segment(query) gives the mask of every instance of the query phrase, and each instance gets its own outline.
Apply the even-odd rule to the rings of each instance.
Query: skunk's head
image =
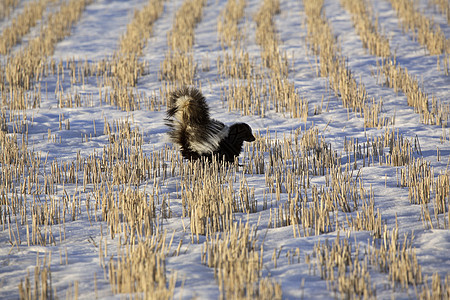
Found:
[[[244,123],[235,123],[229,127],[227,136],[222,139],[219,145],[219,148],[215,152],[219,157],[223,157],[225,161],[234,162],[236,157],[240,154],[244,142],[251,142],[255,140],[255,138],[249,125]]]
[[[232,125],[231,124],[229,131],[229,136],[234,136],[234,141],[241,144],[245,141],[247,142],[251,142],[255,141],[255,137],[253,136],[251,128],[248,124],[244,123],[236,123]]]

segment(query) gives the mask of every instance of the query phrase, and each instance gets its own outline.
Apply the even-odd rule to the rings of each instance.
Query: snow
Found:
[[[360,143],[383,134],[386,129],[364,128],[363,118],[350,113],[329,90],[327,79],[315,75],[314,58],[305,45],[306,27],[302,1],[281,0],[281,14],[275,17],[281,48],[294,63],[289,79],[293,81],[299,94],[309,100],[309,115],[306,123],[269,110],[264,118],[257,116],[242,116],[239,111],[229,111],[221,100],[221,87],[228,85],[219,78],[215,58],[224,55],[217,37],[217,19],[226,4],[226,0],[209,0],[195,32],[194,58],[200,67],[208,60],[211,69],[198,72],[196,79],[199,83],[211,109],[211,116],[228,124],[239,121],[247,123],[264,137],[268,134],[274,141],[290,134],[292,130],[317,127],[320,133],[338,154],[345,158],[344,138],[357,138]],[[86,193],[79,188],[68,184],[64,187],[71,195],[76,192],[81,202],[81,214],[73,221],[66,221],[63,230],[59,224],[52,227],[55,232],[65,231],[65,240],[46,246],[27,246],[24,234],[20,246],[11,246],[8,228],[0,228],[0,299],[17,299],[19,295],[18,285],[24,280],[28,271],[33,276],[37,257],[50,259],[52,285],[59,298],[74,292],[74,281],[78,284],[79,299],[122,299],[123,295],[114,295],[102,264],[117,258],[119,238],[110,239],[105,221],[92,221],[85,210],[90,187]],[[73,85],[66,79],[63,87],[66,94],[77,92],[92,100],[94,105],[75,108],[59,108],[55,97],[56,74],[42,79],[41,88],[47,85],[48,93],[43,98],[40,107],[27,110],[29,148],[39,154],[43,161],[73,162],[78,155],[87,157],[95,152],[98,156],[108,143],[108,137],[103,134],[104,121],[129,120],[133,128],[138,128],[144,137],[143,154],[148,155],[169,145],[164,110],[153,112],[145,108],[127,113],[114,106],[97,104],[99,95],[96,78],[88,78],[86,83]],[[271,194],[268,209],[262,210],[264,193],[269,193],[264,175],[245,175],[248,185],[254,189],[259,211],[251,214],[234,213],[235,221],[247,222],[258,227],[259,242],[264,248],[262,276],[271,278],[282,285],[283,299],[330,299],[336,296],[314,267],[306,263],[306,255],[312,253],[315,243],[346,237],[354,246],[367,247],[373,239],[369,232],[347,230],[306,237],[294,236],[292,226],[273,228],[268,226],[271,210]],[[432,165],[436,176],[448,172],[450,160],[450,129],[438,126],[421,124],[419,115],[406,105],[406,96],[381,85],[371,73],[376,67],[377,59],[367,53],[354,30],[350,14],[335,0],[326,0],[325,13],[348,61],[348,66],[356,77],[363,82],[370,97],[383,98],[382,116],[395,117],[395,130],[411,141],[419,139],[422,152],[415,157],[422,157]],[[366,190],[373,189],[375,208],[380,210],[384,224],[392,231],[398,221],[400,241],[404,235],[414,236],[412,245],[416,252],[423,273],[430,277],[437,272],[444,278],[450,275],[450,232],[448,228],[438,228],[432,215],[434,229],[424,226],[420,218],[422,206],[409,204],[408,189],[397,186],[397,174],[401,168],[377,164],[364,167],[358,163]],[[95,62],[111,57],[135,10],[145,5],[146,1],[97,0],[87,8],[69,36],[57,45],[53,58],[57,61],[71,60]],[[166,266],[167,275],[178,273],[174,299],[216,299],[221,294],[212,269],[201,263],[201,251],[206,238],[202,236],[192,243],[188,217],[182,217],[181,199],[177,198],[178,178],[164,179],[161,192],[170,195],[172,217],[158,221],[169,238],[174,234],[174,246],[183,240],[180,255],[167,257]],[[395,49],[397,61],[419,80],[428,94],[433,94],[444,103],[450,104],[450,77],[437,70],[435,56],[428,55],[426,49],[413,40],[409,34],[403,33],[397,17],[387,1],[369,1],[390,41],[391,49]],[[141,60],[148,62],[148,73],[139,79],[136,89],[148,97],[160,96],[160,89],[165,84],[158,79],[158,73],[167,49],[167,32],[172,27],[174,15],[182,0],[166,1],[164,12],[155,24]],[[376,287],[378,298],[410,299],[415,297],[414,287],[392,289],[387,274],[370,267],[372,284]],[[255,25],[252,18],[262,1],[248,0],[246,9],[245,23],[240,25],[247,37],[246,48],[252,59],[259,59],[260,49],[254,40]],[[448,40],[450,38],[450,27],[442,16],[422,3],[421,8],[440,25]],[[286,254],[300,248],[299,262],[290,264]],[[59,130],[59,119],[61,115],[70,121],[70,130]],[[107,257],[102,260],[99,255],[99,244],[107,242]],[[324,111],[318,115],[312,115],[315,105],[320,105],[324,96]],[[144,182],[140,188],[152,193],[154,182]],[[314,184],[324,185],[324,176],[316,176],[311,179]],[[272,258],[274,250],[280,253],[276,267]],[[0,20],[0,30],[4,29],[10,19]],[[47,140],[49,131],[60,143]],[[56,197],[63,198],[62,188],[59,184]],[[36,29],[22,40],[25,44]],[[440,142],[444,131],[448,140]],[[93,137],[88,141],[82,138],[87,135]],[[97,282],[97,292],[94,287],[94,276]],[[1,56],[0,60],[3,64],[7,58]],[[235,183],[234,189],[239,189],[239,183]],[[25,201],[33,201],[31,196]]]

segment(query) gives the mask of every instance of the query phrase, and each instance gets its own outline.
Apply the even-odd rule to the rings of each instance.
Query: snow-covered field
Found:
[[[236,211],[232,213],[233,223],[254,225],[256,246],[262,265],[258,279],[267,278],[281,286],[283,299],[345,297],[336,289],[337,281],[325,279],[317,249],[318,245],[333,244],[337,238],[350,244],[352,266],[347,266],[349,274],[357,263],[364,265],[369,277],[365,278],[377,298],[414,299],[426,289],[432,290],[432,276],[438,273],[448,296],[450,284],[450,244],[449,191],[447,186],[444,212],[438,214],[434,199],[437,176],[450,177],[450,129],[444,126],[422,124],[420,115],[407,105],[406,95],[381,84],[376,75],[377,58],[364,49],[352,23],[352,17],[337,0],[325,0],[324,12],[355,79],[365,85],[368,96],[383,101],[381,115],[389,119],[389,125],[379,128],[365,128],[363,118],[345,107],[328,86],[328,78],[316,76],[315,57],[306,44],[307,28],[303,1],[280,0],[280,12],[274,18],[280,49],[292,64],[288,77],[301,97],[308,101],[309,114],[306,121],[269,109],[263,117],[229,110],[222,97],[231,79],[220,77],[217,62],[229,49],[223,50],[218,39],[217,21],[226,4],[227,0],[208,0],[196,29],[192,55],[198,67],[194,79],[206,97],[213,117],[226,123],[247,122],[262,143],[268,139],[273,149],[264,153],[266,174],[251,174],[238,169],[233,186],[237,198],[244,181],[256,200],[256,212]],[[92,157],[101,157],[107,150],[110,138],[104,131],[105,124],[126,121],[141,134],[144,142],[141,146],[144,156],[149,157],[165,149],[170,153],[162,158],[168,166],[168,175],[149,176],[137,186],[130,185],[159,200],[155,203],[154,234],[160,237],[166,232],[166,244],[172,243],[165,256],[165,271],[168,286],[171,275],[175,275],[174,299],[217,299],[221,294],[214,269],[203,263],[204,248],[216,236],[192,235],[189,216],[183,216],[184,204],[181,195],[182,177],[176,172],[171,176],[170,158],[177,150],[169,143],[164,122],[165,107],[152,112],[144,103],[139,109],[128,112],[99,100],[99,78],[87,76],[85,82],[70,83],[70,70],[66,68],[65,79],[55,73],[40,79],[41,104],[37,107],[11,113],[2,98],[2,112],[23,119],[28,129],[16,130],[13,120],[7,119],[8,137],[16,136],[19,145],[27,142],[27,149],[41,157],[38,176],[43,186],[53,165],[72,165]],[[115,294],[110,283],[110,262],[115,262],[130,240],[119,234],[112,237],[107,221],[102,218],[102,207],[93,207],[97,184],[89,183],[84,186],[83,167],[78,170],[79,183],[52,183],[52,194],[33,186],[28,194],[20,191],[28,184],[18,175],[9,183],[3,163],[0,200],[0,299],[19,299],[19,287],[28,277],[33,292],[36,266],[51,272],[52,296],[56,298],[122,298],[131,294]],[[315,234],[314,228],[308,235],[302,225],[286,225],[275,221],[289,201],[288,178],[272,178],[280,187],[280,195],[268,185],[269,156],[278,145],[286,145],[297,131],[300,137],[314,127],[341,161],[342,167],[351,170],[357,192],[366,191],[366,200],[372,194],[376,219],[381,215],[381,238],[371,231],[350,229],[347,219],[363,212],[363,203],[352,203],[351,212],[336,208],[331,230]],[[147,4],[144,0],[97,0],[86,7],[79,21],[74,24],[69,35],[57,44],[51,59],[64,62],[71,60],[93,63],[111,58],[136,10]],[[443,73],[445,55],[440,55],[440,71],[437,66],[437,55],[432,56],[409,34],[402,31],[400,20],[388,1],[369,0],[370,5],[400,65],[417,78],[423,91],[438,98],[444,106],[450,104],[450,76]],[[412,204],[409,197],[410,189],[399,185],[401,173],[408,166],[393,166],[376,160],[369,165],[358,155],[355,170],[354,153],[343,148],[352,138],[361,145],[390,131],[412,144],[412,157],[428,163],[433,169],[429,204]],[[167,0],[140,59],[147,63],[146,70],[139,78],[134,91],[145,99],[166,97],[159,74],[167,49],[167,33],[172,27],[175,14],[184,1]],[[406,256],[416,259],[423,279],[417,284],[393,284],[389,266],[384,270],[371,260],[371,252],[382,247],[384,234],[391,235],[398,228],[398,246],[409,245]],[[64,221],[51,225],[39,224],[44,241],[52,234],[54,239],[46,243],[28,243],[32,224],[32,208],[56,201]],[[255,40],[256,25],[253,19],[262,1],[248,0],[240,29],[245,37],[244,46],[251,59],[260,64],[260,47]],[[301,181],[293,184],[299,190],[292,193],[312,198],[313,189],[329,189],[329,175],[315,175],[311,169],[309,173],[310,186],[304,189]],[[417,2],[417,9],[439,24],[446,38],[450,40],[450,27],[445,17],[424,0]],[[68,95],[80,94],[83,102],[80,107],[58,107],[59,94]],[[12,51],[13,55],[39,32],[42,23],[38,23]],[[13,15],[0,21],[0,32],[5,29],[28,1],[21,1]],[[241,155],[240,164],[249,164],[253,149],[250,143]],[[13,211],[11,204],[13,197],[19,197],[26,210]],[[77,204],[75,208],[64,205],[64,201]],[[383,157],[389,156],[389,147],[385,146]],[[3,66],[8,62],[4,54],[0,59]],[[322,112],[314,115],[314,108],[320,106]],[[101,88],[104,97],[108,90],[106,86]],[[28,217],[22,225],[22,213]],[[128,186],[119,184],[111,190]],[[306,213],[300,210],[298,214],[303,218]],[[57,6],[53,4],[47,10],[54,10]],[[287,162],[285,168],[294,167]]]

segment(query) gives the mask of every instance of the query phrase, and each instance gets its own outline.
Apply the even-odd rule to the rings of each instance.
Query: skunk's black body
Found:
[[[240,154],[244,141],[251,142],[255,140],[251,130],[250,126],[244,123],[236,123],[228,127],[224,123],[210,118],[209,108],[204,97],[198,89],[194,88],[184,87],[172,93],[169,100],[169,107],[166,120],[170,129],[168,133],[172,142],[180,146],[181,152],[184,158],[191,159],[198,159],[202,157],[211,159],[214,155],[220,160],[224,160],[228,162],[234,162],[235,158]]]

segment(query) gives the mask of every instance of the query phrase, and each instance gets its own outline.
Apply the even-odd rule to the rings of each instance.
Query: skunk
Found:
[[[236,157],[241,153],[244,141],[251,142],[255,140],[249,125],[245,123],[238,123],[228,126],[221,122],[214,119],[210,118],[209,108],[203,95],[198,89],[191,87],[183,87],[171,93],[169,100],[166,121],[169,130],[168,134],[171,142],[180,146],[182,156],[187,159],[199,159],[204,157],[210,161],[214,155],[219,161],[234,162]]]

